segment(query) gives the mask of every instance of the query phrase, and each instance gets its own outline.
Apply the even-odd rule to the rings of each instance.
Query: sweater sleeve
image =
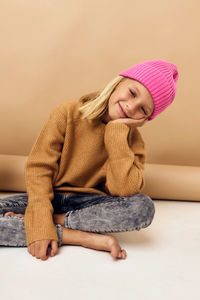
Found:
[[[104,139],[105,146],[108,153],[108,162],[106,172],[106,188],[109,194],[113,195],[122,196],[126,196],[138,193],[143,188],[144,184],[144,174],[143,174],[145,159],[145,146],[142,138],[137,128],[131,129],[126,124],[120,123],[115,123],[109,122],[106,126],[105,132]]]
[[[25,182],[28,195],[28,204],[25,213],[24,220],[26,235],[27,246],[34,241],[46,239],[54,240],[58,241],[57,231],[53,221],[53,207],[51,202],[54,196],[53,187],[53,181],[58,171],[58,161],[61,155],[66,126],[66,117],[59,107],[58,104],[53,110],[50,115],[39,134],[32,148],[27,160],[25,167]]]

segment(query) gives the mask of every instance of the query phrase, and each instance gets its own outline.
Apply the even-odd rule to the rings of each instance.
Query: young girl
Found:
[[[28,158],[25,169],[25,181],[27,189],[27,193],[0,199],[0,245],[9,246],[27,246],[30,254],[39,259],[45,260],[49,257],[48,252],[48,245],[50,249],[50,256],[54,256],[62,244],[78,245],[98,250],[110,251],[112,258],[126,258],[126,251],[121,249],[116,239],[105,233],[139,230],[150,225],[153,219],[155,211],[152,199],[147,195],[141,193],[144,183],[145,146],[138,128],[153,119],[172,103],[175,96],[178,77],[178,71],[175,65],[162,60],[151,60],[134,66],[121,73],[115,78],[101,91],[85,95],[78,100],[65,101],[57,105],[51,113],[34,144]]]

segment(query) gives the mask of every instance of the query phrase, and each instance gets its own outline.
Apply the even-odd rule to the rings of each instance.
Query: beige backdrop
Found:
[[[148,163],[200,166],[200,95],[199,75],[200,65],[199,55],[200,51],[200,2],[196,0],[163,0],[140,1],[126,0],[122,1],[114,0],[75,0],[44,1],[38,0],[0,0],[0,35],[1,39],[0,54],[1,71],[0,75],[1,89],[0,94],[1,100],[0,137],[0,154],[27,155],[43,124],[54,106],[62,101],[75,99],[86,93],[99,90],[121,71],[145,60],[158,59],[167,60],[177,65],[180,74],[175,101],[164,113],[140,129],[146,142]]]

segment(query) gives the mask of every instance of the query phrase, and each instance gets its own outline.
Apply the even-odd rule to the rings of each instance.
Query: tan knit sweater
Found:
[[[50,239],[58,241],[57,232],[53,220],[53,207],[51,202],[54,197],[54,192],[67,194],[86,193],[107,194],[121,196],[125,196],[137,193],[141,190],[144,185],[144,177],[143,173],[145,160],[145,148],[143,140],[137,128],[131,130],[127,125],[120,123],[103,123],[99,118],[90,123],[87,119],[81,120],[81,113],[77,110],[81,103],[79,100],[63,101],[54,108],[39,134],[30,152],[25,168],[25,180],[28,196],[28,205],[26,209],[24,220],[26,233],[27,245],[35,241],[45,239]]]

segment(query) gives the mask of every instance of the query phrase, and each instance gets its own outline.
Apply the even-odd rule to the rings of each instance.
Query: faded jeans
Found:
[[[64,227],[79,230],[98,233],[121,232],[139,230],[150,225],[153,219],[155,212],[155,208],[152,199],[145,194],[139,193],[129,196],[123,197],[107,195],[89,194],[82,193],[75,195],[66,195],[59,193],[54,193],[54,198],[52,202],[55,214],[65,214],[64,221]],[[16,213],[24,214],[28,203],[28,193],[23,194],[0,198],[0,246],[26,247],[26,236],[23,217],[13,216],[4,216],[5,213],[9,211]],[[58,237],[58,246],[60,247],[62,243],[62,226],[58,223],[56,226]]]

